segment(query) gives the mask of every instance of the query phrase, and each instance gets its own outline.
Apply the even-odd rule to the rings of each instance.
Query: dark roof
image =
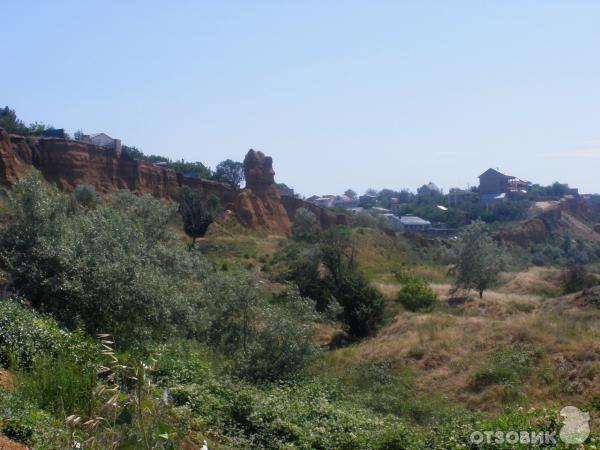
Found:
[[[505,177],[509,179],[512,178],[516,178],[513,176],[509,175],[499,172],[499,171],[492,168],[490,168],[480,175],[479,178],[480,178],[487,175],[499,175]]]

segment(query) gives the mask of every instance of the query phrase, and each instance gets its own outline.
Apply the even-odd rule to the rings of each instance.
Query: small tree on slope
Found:
[[[454,291],[461,289],[469,290],[474,289],[478,291],[480,299],[483,297],[483,292],[487,289],[497,280],[500,273],[506,266],[506,256],[503,250],[492,238],[486,230],[484,222],[478,220],[468,226],[459,243],[457,249],[456,262],[457,278],[454,285]]]

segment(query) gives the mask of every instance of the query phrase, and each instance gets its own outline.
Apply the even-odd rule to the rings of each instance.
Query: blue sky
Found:
[[[26,122],[41,121],[72,131],[105,132],[147,152],[214,165],[225,158],[241,159],[250,147],[273,156],[276,178],[306,195],[340,192],[349,187],[361,192],[368,188],[415,188],[431,180],[444,188],[477,184],[477,176],[490,166],[535,182],[565,181],[587,192],[600,192],[600,2],[596,1],[304,1],[171,1],[2,1],[3,52],[0,73],[0,104],[12,106]]]

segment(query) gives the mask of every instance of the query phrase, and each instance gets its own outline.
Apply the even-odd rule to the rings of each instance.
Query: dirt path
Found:
[[[0,369],[0,388],[9,391],[13,389],[14,385],[14,383],[12,375],[5,369]]]
[[[0,450],[28,450],[28,447],[22,444],[13,441],[9,439],[4,436],[0,435]]]

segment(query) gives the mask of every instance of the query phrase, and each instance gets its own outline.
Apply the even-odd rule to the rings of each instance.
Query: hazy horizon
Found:
[[[477,184],[477,176],[491,166],[536,183],[566,182],[586,193],[600,192],[598,169],[600,161],[600,89],[598,84],[600,36],[600,4],[587,1],[503,2],[301,2],[214,3],[176,2],[167,6],[157,2],[51,2],[47,4],[27,1],[3,4],[6,44],[0,106],[10,105],[26,123],[40,121],[73,131],[104,132],[147,153],[206,163],[210,167],[227,158],[241,160],[250,147],[272,156],[277,179],[305,195],[339,193],[350,187],[360,193],[368,188],[415,189],[431,180],[445,190]]]

